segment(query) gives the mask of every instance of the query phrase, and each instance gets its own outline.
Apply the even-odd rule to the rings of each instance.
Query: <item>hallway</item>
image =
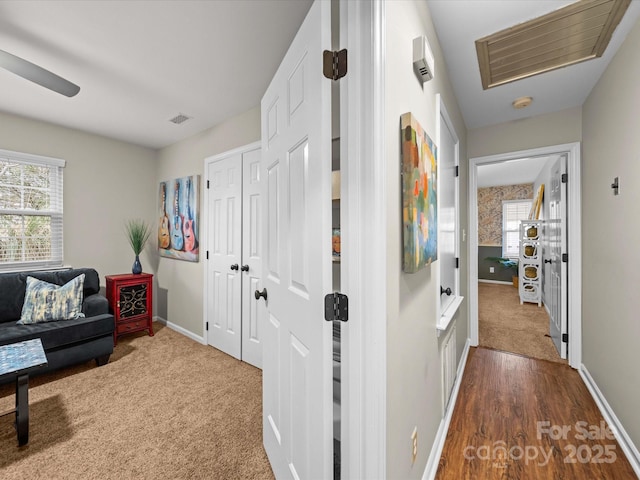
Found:
[[[438,480],[487,479],[531,480],[538,479],[590,479],[631,480],[637,478],[619,445],[610,431],[577,371],[565,365],[482,348],[471,348],[436,477]]]

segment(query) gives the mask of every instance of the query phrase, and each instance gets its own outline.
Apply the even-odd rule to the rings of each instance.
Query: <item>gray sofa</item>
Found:
[[[38,374],[95,359],[98,366],[107,364],[114,345],[113,337],[114,325],[113,315],[109,311],[107,299],[100,293],[99,274],[93,269],[82,268],[69,270],[8,273],[0,273],[0,345],[4,345],[40,337],[48,360],[48,366],[37,371]],[[57,285],[63,285],[83,272],[85,275],[82,311],[86,317],[76,319],[24,325],[15,323],[20,319],[25,296],[27,275]],[[4,377],[3,382],[12,381],[11,377]]]

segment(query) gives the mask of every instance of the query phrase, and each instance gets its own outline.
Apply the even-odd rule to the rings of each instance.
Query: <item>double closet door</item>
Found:
[[[265,302],[256,300],[255,292],[261,289],[261,259],[260,164],[261,152],[259,143],[205,159],[205,166],[207,185],[206,213],[207,217],[207,279],[205,287],[207,334],[207,343],[238,359],[262,369],[262,349],[261,336],[266,314]]]

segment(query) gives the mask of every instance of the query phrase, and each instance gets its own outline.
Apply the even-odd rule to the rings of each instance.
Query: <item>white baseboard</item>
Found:
[[[206,343],[204,337],[195,334],[188,330],[163,318],[158,316],[154,316],[154,320],[165,325],[175,331],[201,344],[205,345]]]
[[[478,279],[478,282],[481,283],[497,284],[508,285],[513,285],[513,282],[503,281],[492,280],[482,279]]]
[[[590,374],[584,364],[582,364],[579,373],[606,421],[613,432],[624,453],[629,461],[637,476],[640,478],[640,453],[627,433],[599,388]]]
[[[467,339],[457,370],[456,377],[451,396],[444,416],[440,423],[438,430],[436,434],[422,479],[423,480],[433,480],[436,474],[450,423],[460,387],[463,374],[465,368],[470,347],[470,339]]]

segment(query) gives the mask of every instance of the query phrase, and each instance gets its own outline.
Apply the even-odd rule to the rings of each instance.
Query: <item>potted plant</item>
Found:
[[[142,267],[139,260],[139,256],[146,244],[151,232],[149,225],[144,220],[134,219],[135,220],[130,220],[125,224],[126,230],[127,238],[135,254],[135,260],[132,269],[132,274],[138,274],[142,273]]]
[[[504,257],[485,257],[485,260],[492,261],[499,263],[504,269],[512,269],[512,282],[514,287],[517,288],[518,286],[518,260]]]

